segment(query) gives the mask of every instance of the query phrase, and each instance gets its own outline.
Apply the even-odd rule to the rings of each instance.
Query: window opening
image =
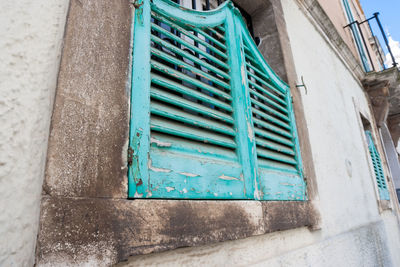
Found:
[[[208,12],[201,12],[183,8],[166,0],[144,0],[140,10],[135,11],[135,21],[132,74],[131,114],[129,176],[129,196],[139,198],[243,199],[284,200],[305,200],[305,186],[302,171],[300,154],[289,88],[269,67],[258,50],[239,11],[230,2],[226,2],[216,9]]]
[[[372,128],[370,123],[364,116],[360,114],[362,121],[365,135],[367,142],[369,152],[374,171],[376,182],[378,189],[380,199],[385,200],[389,200],[389,194],[387,186],[386,180],[380,155],[376,147],[376,143],[374,138],[372,134]]]

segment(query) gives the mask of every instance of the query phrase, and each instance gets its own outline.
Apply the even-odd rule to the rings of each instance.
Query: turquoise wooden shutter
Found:
[[[226,25],[227,11],[223,8],[206,14],[190,10],[185,10],[172,3],[165,1],[144,1],[142,7],[136,11],[134,37],[132,86],[131,143],[133,159],[129,175],[129,197],[178,198],[200,198],[243,199],[250,198],[253,189],[246,184],[242,159],[238,156],[240,135],[236,127],[237,117],[234,112],[230,64],[229,43],[226,39],[228,29]]]
[[[273,71],[267,64],[254,43],[247,30],[244,26],[244,22],[238,17],[242,26],[242,52],[244,55],[244,64],[246,72],[246,76],[251,105],[252,120],[255,134],[258,178],[262,197],[265,200],[305,200],[306,195],[305,192],[306,188],[302,174],[302,169],[299,148],[292,104],[289,88]]]
[[[380,197],[380,199],[387,200],[389,200],[389,194],[384,173],[380,156],[373,141],[372,135],[370,131],[365,132],[366,136],[369,150],[373,166],[376,180]]]
[[[202,12],[185,9],[167,0],[145,0],[135,12],[132,75],[131,119],[129,161],[129,196],[141,198],[242,199],[268,199],[305,200],[305,187],[302,178],[292,110],[287,85],[280,81],[264,61],[252,42],[237,9],[229,1],[212,11]],[[276,88],[271,91],[259,92],[255,88],[249,95],[249,87],[252,82],[261,87],[265,86],[249,77],[255,73],[244,66],[247,60],[243,51],[244,46],[257,61],[255,65],[267,79]],[[280,128],[279,119],[268,121],[269,113],[286,118],[282,124],[289,126],[278,132],[287,132],[289,136],[281,136],[258,125],[265,122],[275,129]],[[268,154],[278,157],[281,161],[264,156]],[[281,144],[278,140],[287,140],[287,144]],[[261,103],[266,109],[259,109]]]

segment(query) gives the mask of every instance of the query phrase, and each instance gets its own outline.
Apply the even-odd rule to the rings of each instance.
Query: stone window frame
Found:
[[[353,104],[359,128],[364,149],[364,153],[368,163],[370,175],[372,182],[374,186],[374,190],[375,196],[378,206],[379,213],[382,213],[386,210],[392,210],[393,206],[392,202],[395,198],[396,192],[390,178],[390,173],[383,148],[380,130],[375,122],[375,120],[366,114],[357,106],[356,101],[353,96]],[[381,199],[379,194],[378,187],[376,180],[368,146],[368,142],[365,135],[365,130],[370,130],[372,134],[373,140],[377,150],[380,156],[384,174],[386,179],[387,187],[389,193],[390,199],[388,200]],[[370,101],[368,101],[368,106],[369,110],[373,115],[372,110],[373,110]]]
[[[129,0],[116,0],[112,4],[105,0],[82,0],[70,2],[50,133],[45,179],[43,189],[37,251],[37,263],[52,262],[53,258],[62,255],[67,262],[79,263],[90,257],[96,257],[112,264],[126,259],[132,255],[144,254],[187,246],[197,246],[301,227],[308,227],[313,230],[319,229],[319,214],[313,203],[317,192],[311,149],[299,90],[296,86],[296,74],[280,0],[271,0],[270,6],[261,0],[252,2],[253,13],[262,7],[266,13],[258,13],[270,30],[265,32],[255,24],[255,34],[262,38],[273,37],[273,45],[259,48],[273,69],[290,85],[303,163],[304,176],[307,184],[308,201],[268,201],[172,200],[127,200],[127,153],[129,122],[130,83],[129,78],[131,60],[133,7]],[[269,50],[269,46],[281,49]]]

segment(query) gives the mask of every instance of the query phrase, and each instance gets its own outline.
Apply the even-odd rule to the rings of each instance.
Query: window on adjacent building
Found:
[[[367,142],[371,163],[373,168],[377,186],[379,194],[379,198],[382,200],[389,200],[389,193],[384,172],[380,155],[376,147],[374,139],[372,133],[372,128],[370,123],[364,116],[360,114],[362,121],[365,135]]]
[[[367,130],[365,132],[368,144],[368,148],[370,153],[371,160],[373,167],[377,185],[379,193],[380,199],[385,200],[389,200],[389,194],[383,169],[381,158],[375,145],[373,139],[371,132]]]
[[[171,1],[163,0],[144,0],[136,7],[134,27],[129,158],[129,197],[142,198],[232,199],[291,200],[305,200],[306,196],[298,141],[289,87],[272,71],[259,52],[238,9],[229,1],[214,10],[203,12],[186,9]]]
[[[348,0],[343,0],[343,4],[348,21],[348,23],[352,23],[350,26],[354,38],[355,44],[357,49],[363,66],[365,71],[367,72],[371,71],[371,67],[367,57],[364,45],[363,46],[360,30],[356,23],[354,23],[355,20],[349,3]]]

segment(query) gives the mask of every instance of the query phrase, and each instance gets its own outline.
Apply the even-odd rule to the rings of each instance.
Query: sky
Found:
[[[393,54],[395,54],[396,61],[400,64],[400,4],[400,0],[360,0],[362,6],[365,14],[366,18],[372,17],[374,12],[380,12],[379,17],[382,25],[387,35],[390,34],[390,44]],[[380,33],[379,29],[376,24],[375,21],[371,21],[374,34],[380,37]],[[387,50],[385,46],[384,40],[380,38],[380,42],[383,49],[384,48],[385,53],[387,53]],[[387,64],[389,61],[391,64],[391,60],[387,60]],[[391,58],[387,55],[387,59]]]

